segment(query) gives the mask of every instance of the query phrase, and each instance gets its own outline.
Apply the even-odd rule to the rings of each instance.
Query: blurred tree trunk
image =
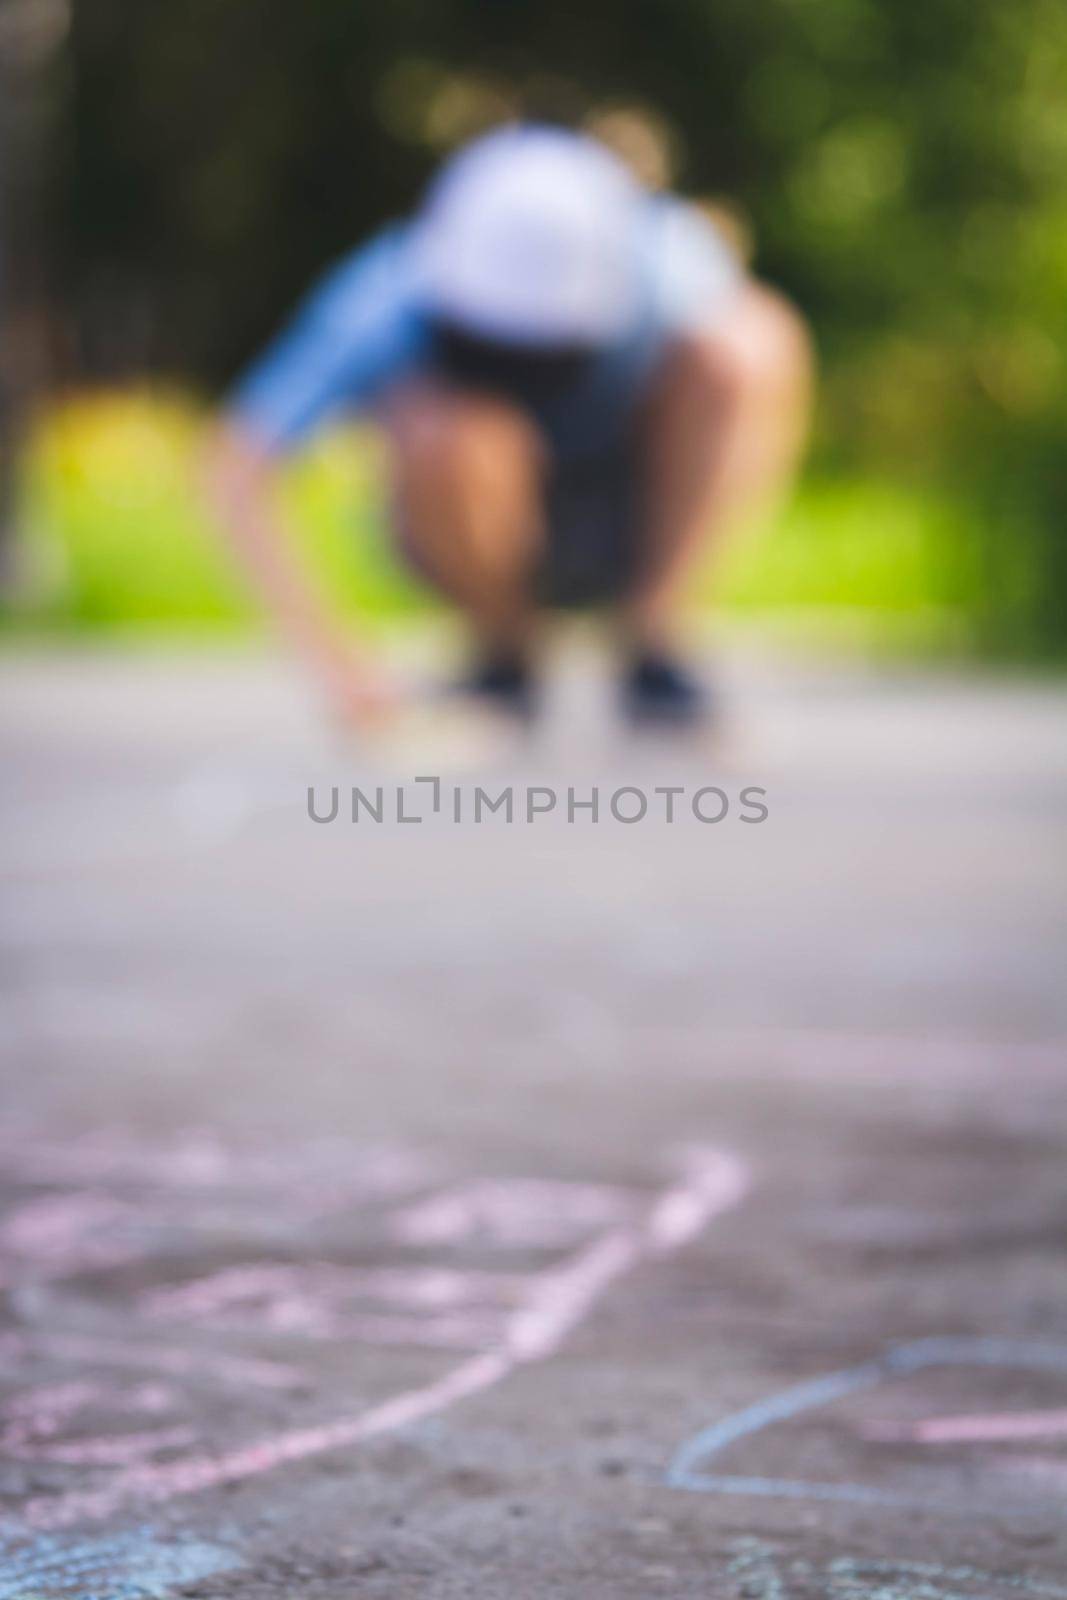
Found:
[[[12,207],[9,191],[10,145],[9,129],[11,96],[8,83],[11,71],[7,64],[0,78],[0,224],[0,590],[6,585],[10,570],[14,531],[16,437],[18,433],[16,391],[17,345],[12,283],[13,276]]]
[[[55,61],[69,26],[69,0],[0,0],[0,586],[12,580],[20,445],[32,403],[45,385],[49,363],[44,332],[46,325],[41,155],[53,85],[47,70]]]

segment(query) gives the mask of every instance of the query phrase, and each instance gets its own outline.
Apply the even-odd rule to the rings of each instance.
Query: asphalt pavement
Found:
[[[1067,1003],[1063,884],[1067,689],[1050,681],[793,659],[744,645],[719,662],[725,724],[716,743],[627,738],[601,664],[585,652],[558,662],[542,728],[519,742],[426,706],[393,735],[359,743],[332,736],[285,665],[236,652],[10,649],[0,662],[3,1056],[0,1384],[1,1598],[141,1596],[625,1600],[1001,1600],[1067,1596]]]

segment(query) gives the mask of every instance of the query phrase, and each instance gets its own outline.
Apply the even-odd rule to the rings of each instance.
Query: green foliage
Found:
[[[1067,431],[1067,9],[1062,0],[660,0],[488,0],[394,0],[378,7],[331,0],[284,6],[265,0],[97,0],[74,8],[70,48],[52,73],[52,133],[40,179],[65,327],[76,331],[81,373],[98,377],[146,367],[184,381],[221,384],[251,355],[322,265],[386,218],[410,207],[443,150],[487,121],[518,109],[564,112],[624,104],[646,108],[666,135],[682,190],[730,199],[752,229],[758,269],[789,292],[812,319],[824,373],[816,468],[823,479],[893,481],[907,503],[952,504],[951,521],[967,530],[964,563],[981,581],[972,603],[977,637],[998,651],[1058,651],[1067,638],[1063,444]]]
[[[26,463],[27,522],[33,580],[27,605],[35,620],[79,626],[161,625],[198,628],[245,626],[257,616],[243,573],[236,569],[207,513],[200,468],[206,413],[180,394],[118,391],[80,397],[52,411],[39,428]],[[378,509],[378,479],[373,441],[364,435],[352,439],[334,436],[290,467],[284,486],[310,563],[345,602],[371,617],[398,615],[417,604],[415,594],[390,558]]]
[[[37,578],[31,613],[34,621],[74,627],[167,627],[185,630],[248,627],[257,615],[206,514],[196,479],[206,412],[174,393],[117,392],[82,397],[52,411],[39,430],[27,462],[28,527]],[[697,580],[698,599],[714,599],[734,613],[842,613],[854,619],[864,638],[955,645],[975,596],[974,573],[959,559],[966,545],[950,507],[892,484],[827,478],[810,482],[770,529],[741,532]],[[284,488],[311,562],[350,613],[371,626],[412,616],[432,605],[423,591],[408,580],[392,555],[383,512],[381,460],[372,434],[346,431],[326,438],[288,469]]]

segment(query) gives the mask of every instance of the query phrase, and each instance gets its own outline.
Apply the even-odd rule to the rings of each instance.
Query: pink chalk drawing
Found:
[[[6,1433],[13,1431],[24,1432],[27,1436],[42,1437],[55,1433],[71,1415],[109,1396],[104,1386],[96,1382],[83,1380],[36,1387],[13,1395],[0,1409],[0,1428]],[[127,1405],[138,1412],[166,1410],[173,1399],[173,1393],[157,1385],[147,1385],[131,1392]]]
[[[142,1368],[178,1379],[265,1390],[287,1391],[305,1387],[306,1380],[298,1368],[281,1362],[247,1355],[122,1341],[111,1336],[95,1336],[44,1330],[28,1335],[6,1335],[0,1338],[0,1362],[15,1366],[37,1357],[91,1367],[115,1368],[124,1371]]]
[[[0,1176],[38,1191],[19,1197],[0,1226],[0,1288],[15,1288],[157,1257],[179,1240],[183,1249],[207,1248],[234,1235],[253,1245],[305,1246],[310,1234],[326,1220],[346,1221],[369,1207],[400,1201],[422,1190],[438,1175],[432,1160],[420,1151],[384,1146],[363,1152],[336,1138],[280,1145],[249,1141],[231,1150],[213,1135],[196,1132],[161,1142],[137,1141],[118,1133],[97,1132],[60,1140],[9,1127],[0,1131]]]
[[[876,1421],[865,1425],[861,1431],[864,1436],[878,1441],[926,1444],[946,1444],[980,1442],[999,1442],[1067,1436],[1067,1408],[1033,1412],[933,1417],[904,1422]]]
[[[0,1287],[6,1287],[30,1277],[38,1280],[64,1276],[70,1271],[117,1265],[138,1255],[138,1246],[121,1231],[135,1215],[133,1206],[105,1195],[78,1191],[69,1194],[35,1197],[15,1206],[0,1225],[0,1261]]]
[[[86,1466],[115,1465],[150,1459],[159,1452],[187,1446],[196,1441],[196,1430],[188,1426],[176,1426],[57,1444],[16,1448],[3,1439],[0,1443],[13,1456],[22,1459],[56,1464]]]
[[[520,1248],[550,1248],[570,1242],[592,1228],[621,1222],[633,1214],[633,1197],[624,1190],[600,1185],[515,1179],[509,1180],[483,1180],[463,1185],[406,1208],[393,1218],[392,1229],[396,1237],[414,1245],[483,1241]]]
[[[14,1394],[0,1409],[0,1454],[19,1461],[82,1466],[124,1464],[149,1458],[161,1451],[187,1446],[195,1441],[195,1430],[186,1425],[157,1427],[103,1437],[56,1438],[87,1415],[154,1415],[173,1409],[178,1402],[177,1392],[158,1384],[126,1385],[120,1382],[77,1381],[41,1386]]]
[[[0,1449],[13,1461],[47,1462],[57,1486],[29,1498],[21,1508],[26,1527],[46,1532],[252,1478],[330,1451],[360,1445],[444,1412],[556,1353],[610,1289],[635,1268],[681,1249],[742,1199],[751,1182],[747,1165],[731,1151],[691,1150],[662,1190],[498,1177],[426,1187],[440,1165],[414,1159],[368,1188],[354,1179],[346,1194],[363,1194],[358,1248],[370,1263],[330,1259],[327,1246],[339,1236],[332,1216],[323,1253],[293,1261],[244,1259],[181,1278],[181,1265],[203,1247],[196,1227],[175,1241],[146,1233],[150,1282],[139,1287],[136,1264],[102,1295],[80,1281],[93,1265],[76,1251],[63,1251],[74,1289],[42,1283],[31,1259],[15,1266],[34,1286],[21,1306],[41,1328],[0,1334],[0,1368],[17,1381],[43,1370],[47,1380],[18,1388],[0,1411]],[[329,1420],[263,1427],[261,1396],[301,1385],[300,1349],[322,1338],[421,1348],[443,1370],[384,1398],[347,1408],[320,1394],[314,1404],[330,1406]],[[232,1169],[216,1152],[191,1160],[189,1152],[152,1170],[119,1144],[101,1140],[83,1147],[75,1178],[80,1190],[90,1164],[107,1197],[107,1159],[113,1160],[114,1184],[150,1212],[192,1182],[206,1200],[231,1181]],[[248,1196],[284,1208],[286,1179],[260,1160],[242,1169]],[[28,1162],[23,1151],[15,1164],[23,1182],[42,1183],[51,1163]],[[212,1435],[218,1390],[226,1395],[224,1435]],[[278,1362],[272,1350],[279,1342],[298,1359]],[[359,1154],[348,1148],[343,1166],[358,1170]],[[304,1391],[314,1399],[317,1383],[309,1374]]]
[[[335,1197],[391,1198],[420,1189],[434,1176],[434,1162],[425,1152],[394,1145],[355,1150],[350,1142],[335,1137],[291,1142],[265,1139],[228,1143],[212,1130],[189,1129],[161,1142],[104,1128],[57,1139],[32,1127],[7,1126],[0,1129],[0,1167],[6,1175],[29,1182],[69,1185],[105,1184],[109,1193],[126,1188],[215,1193],[278,1190],[300,1203],[309,1193],[315,1200]]]
[[[476,1302],[509,1303],[522,1294],[527,1275],[497,1272],[413,1266],[393,1269],[340,1268],[317,1263],[308,1265],[255,1265],[230,1269],[182,1285],[157,1289],[142,1296],[139,1304],[149,1317],[173,1320],[222,1312],[234,1305],[313,1288],[335,1297],[360,1295],[389,1305],[432,1310],[450,1309]]]
[[[232,1332],[264,1330],[316,1339],[357,1338],[369,1343],[423,1345],[428,1348],[478,1346],[493,1338],[505,1309],[524,1295],[529,1275],[415,1266],[383,1270],[342,1268],[319,1262],[306,1265],[268,1264],[233,1268],[181,1285],[153,1290],[140,1298],[136,1310],[152,1322],[197,1324]]]

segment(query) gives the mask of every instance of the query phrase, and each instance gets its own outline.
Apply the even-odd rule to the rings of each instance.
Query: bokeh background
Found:
[[[1054,0],[586,0],[433,0],[310,0],[297,6],[253,0],[2,0],[3,504],[6,629],[248,629],[255,612],[208,528],[196,486],[196,444],[217,397],[319,271],[370,229],[412,206],[437,160],[461,139],[517,111],[598,119],[656,179],[717,203],[759,272],[793,296],[813,324],[822,376],[815,442],[800,489],[768,538],[739,542],[712,589],[728,609],[830,639],[896,650],[1053,660],[1067,645],[1065,325],[1067,321],[1067,7]],[[384,538],[375,442],[327,439],[292,467],[289,482],[310,547],[349,604],[386,624],[424,604],[392,566]]]
[[[0,685],[0,1481],[6,1500],[0,1594],[376,1600],[564,1594],[568,1600],[690,1600],[694,1596],[1066,1597],[1067,1327],[1065,864],[1067,588],[1064,327],[1067,316],[1067,7],[1062,0],[113,0],[0,0],[3,582]],[[427,699],[393,726],[349,738],[330,726],[295,670],[257,646],[258,613],[202,509],[198,450],[228,383],[330,259],[411,203],[455,142],[520,109],[593,119],[656,179],[718,206],[740,247],[809,317],[821,364],[816,433],[801,483],[773,527],[734,542],[723,571],[701,576],[708,662],[725,708],[715,743],[627,738],[617,725],[611,666],[579,636],[563,641],[535,735],[497,753]],[[376,440],[360,431],[321,439],[285,477],[310,553],[405,671],[449,641],[388,558]],[[750,1191],[675,1254],[644,1242],[685,1233],[710,1146]],[[664,796],[722,784],[732,806],[721,827],[665,818]],[[899,1348],[946,1360],[928,1372],[883,1359],[896,1381],[866,1393],[853,1378]],[[525,1283],[574,1320],[557,1352],[529,1314]],[[516,812],[472,821],[474,787],[515,788]],[[383,824],[346,821],[349,785],[384,794]],[[646,824],[618,825],[608,799],[655,792]],[[336,826],[308,820],[307,787],[342,792]],[[791,1495],[695,1492],[720,1473]],[[739,793],[766,790],[767,826],[741,825]],[[526,789],[561,797],[552,814],[520,822]],[[384,1414],[398,1431],[358,1443],[352,1420]],[[424,1199],[452,1231],[398,1226]],[[417,1422],[424,1387],[457,1405]],[[414,776],[442,774],[441,812]]]

